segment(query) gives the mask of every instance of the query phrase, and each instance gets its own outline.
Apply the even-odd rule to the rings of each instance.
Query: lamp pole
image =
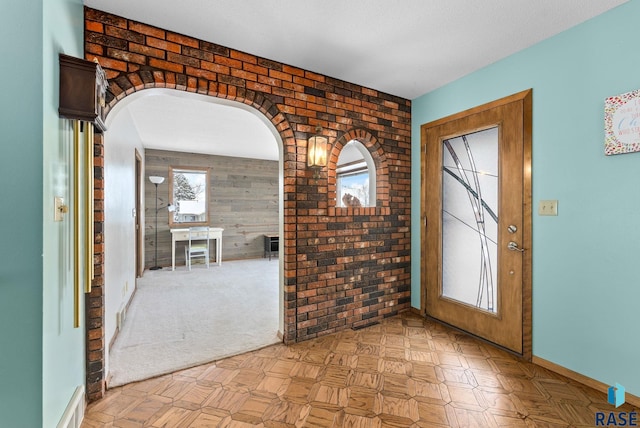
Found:
[[[149,269],[152,270],[159,270],[163,268],[158,265],[158,185],[164,181],[164,177],[156,176],[149,176],[149,180],[155,185],[155,253],[154,266]]]

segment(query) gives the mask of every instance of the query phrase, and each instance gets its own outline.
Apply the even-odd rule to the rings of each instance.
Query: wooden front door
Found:
[[[531,297],[531,91],[527,91],[421,126],[422,160],[423,225],[422,236],[423,308],[425,314],[478,336],[519,354],[530,357]]]

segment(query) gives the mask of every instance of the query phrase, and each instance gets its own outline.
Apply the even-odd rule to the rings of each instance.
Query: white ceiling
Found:
[[[628,0],[437,0],[244,0],[83,0],[87,6],[274,60],[405,98],[413,99],[602,13]],[[211,133],[211,129],[199,130],[196,125],[194,139]],[[140,112],[137,122],[141,128],[146,121]],[[153,109],[161,109],[161,99],[153,101]],[[173,111],[174,116],[187,109],[183,107]],[[148,130],[138,128],[141,136],[149,134]],[[188,138],[187,131],[183,128],[180,135]]]
[[[133,138],[139,139],[145,148],[154,149],[273,160],[279,159],[279,147],[276,137],[278,133],[266,117],[242,103],[214,98],[203,95],[167,89],[147,89],[128,96],[116,105],[107,122],[108,131],[115,131],[119,134],[128,134]],[[129,115],[131,120],[117,120],[121,117],[125,118]],[[113,129],[115,127],[127,127],[129,130]]]

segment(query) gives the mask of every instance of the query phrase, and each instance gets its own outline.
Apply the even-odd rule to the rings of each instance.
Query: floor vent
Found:
[[[57,428],[80,428],[85,412],[85,393],[84,386],[78,386],[75,391],[60,421],[57,426]]]

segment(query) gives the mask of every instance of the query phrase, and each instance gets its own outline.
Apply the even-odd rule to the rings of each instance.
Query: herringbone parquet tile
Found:
[[[451,329],[409,313],[405,313],[380,324],[356,331],[349,330],[290,346],[278,345],[108,391],[105,398],[89,406],[82,427],[284,427],[578,427],[595,426],[595,412],[614,410],[606,401],[605,394],[579,384],[532,364],[521,361],[507,353]],[[634,407],[626,405],[615,411],[631,411]]]

